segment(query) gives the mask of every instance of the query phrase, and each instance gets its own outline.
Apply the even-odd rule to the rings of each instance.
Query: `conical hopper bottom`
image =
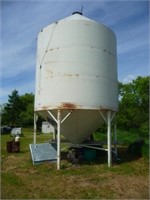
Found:
[[[66,115],[70,112],[72,113],[61,123],[61,134],[69,141],[74,144],[79,144],[85,141],[98,127],[104,123],[104,121],[98,110],[75,110],[71,111],[67,110],[61,110],[61,120],[63,120]],[[55,123],[52,118],[48,113],[47,111],[41,111],[40,114],[43,118],[48,119],[48,121],[52,122],[52,125],[56,124]],[[51,111],[50,111],[57,120],[57,110],[53,110]],[[57,127],[57,125],[54,126]]]

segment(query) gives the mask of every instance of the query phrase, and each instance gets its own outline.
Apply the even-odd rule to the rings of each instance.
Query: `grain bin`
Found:
[[[60,129],[60,127],[57,127],[58,121],[58,110],[61,117],[61,119],[59,118],[61,129],[61,133],[71,142],[75,144],[82,143],[95,130],[108,118],[107,115],[108,111],[112,113],[109,114],[111,122],[112,114],[118,110],[117,67],[116,44],[116,37],[112,30],[105,26],[83,16],[82,13],[76,12],[70,16],[54,23],[42,29],[38,36],[37,49],[36,74],[35,109],[35,114],[41,115],[45,119],[52,123],[55,126]]]

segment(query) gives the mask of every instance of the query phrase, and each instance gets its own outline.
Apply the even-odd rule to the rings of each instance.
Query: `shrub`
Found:
[[[149,144],[144,144],[142,148],[142,157],[150,159],[149,158]]]

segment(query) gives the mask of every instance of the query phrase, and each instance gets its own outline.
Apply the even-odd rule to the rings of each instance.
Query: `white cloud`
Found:
[[[132,82],[132,79],[133,81],[136,77],[133,75],[130,74],[128,75],[124,78],[122,82],[124,83],[128,83]]]
[[[119,54],[123,54],[128,52],[136,50],[136,51],[141,49],[140,48],[147,45],[148,47],[148,23],[147,25],[143,24],[139,24],[139,26],[135,26],[128,30],[128,28],[125,32],[125,30],[119,32],[120,35],[118,35],[118,52]]]

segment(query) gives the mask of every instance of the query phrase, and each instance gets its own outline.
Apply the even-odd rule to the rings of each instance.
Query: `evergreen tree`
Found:
[[[7,102],[5,106],[4,106],[2,118],[2,122],[4,125],[4,123],[11,126],[19,126],[21,124],[20,117],[20,113],[22,108],[21,107],[21,100],[19,94],[17,90],[13,90],[11,94],[12,95],[8,95],[8,104]]]

